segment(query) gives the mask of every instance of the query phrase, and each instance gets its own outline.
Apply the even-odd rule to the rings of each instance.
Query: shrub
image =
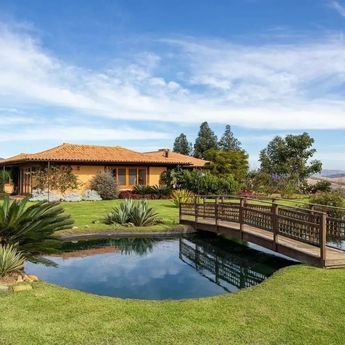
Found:
[[[149,186],[141,185],[137,185],[133,187],[133,192],[137,194],[148,196],[153,199],[157,198],[159,199],[170,196],[172,189],[173,188],[163,185],[159,185]]]
[[[156,224],[160,221],[157,214],[152,207],[149,206],[147,200],[142,200],[137,202],[127,199],[125,201],[121,202],[119,206],[115,207],[103,220],[103,224],[115,224],[129,226],[147,226]]]
[[[98,201],[102,200],[102,199],[98,192],[94,190],[87,190],[83,193],[82,198],[82,200],[89,201]]]
[[[28,206],[28,198],[17,201],[10,201],[8,197],[5,197],[3,202],[0,206],[0,245],[14,245],[22,254],[27,259],[34,262],[47,262],[47,260],[42,258],[41,255],[50,253],[55,251],[60,242],[58,238],[54,237],[54,232],[71,228],[73,221],[69,215],[64,214],[63,208],[57,203],[41,202]]]
[[[44,191],[40,189],[34,189],[32,192],[32,197],[31,195],[30,201],[45,201],[54,202],[61,201],[63,198],[63,196],[57,193]]]
[[[65,193],[63,196],[63,201],[70,202],[78,202],[82,200],[82,198],[80,194],[76,192],[71,192],[69,193]]]
[[[331,191],[331,182],[324,180],[320,181],[319,180],[316,184],[312,185],[308,185],[307,190],[307,192],[314,194],[319,192],[326,193],[332,192]]]
[[[22,254],[19,252],[17,250],[13,245],[0,245],[0,276],[4,276],[10,273],[17,272],[23,269],[24,262],[24,258]]]
[[[9,171],[1,169],[0,172],[0,193],[4,193],[4,190],[5,184],[9,182],[11,177],[11,175]]]
[[[178,183],[179,187],[187,190],[192,192],[196,194],[202,194],[206,195],[213,194],[232,194],[236,193],[239,189],[239,185],[234,179],[232,175],[218,177],[214,175],[207,171],[189,171],[185,170],[183,174],[181,179]]]
[[[90,184],[91,189],[96,191],[100,196],[101,198],[105,200],[117,199],[119,194],[118,187],[113,176],[108,172],[102,172],[94,176]]]
[[[310,198],[310,203],[315,204],[328,206],[332,206],[331,208],[325,207],[320,206],[316,206],[315,209],[321,211],[326,212],[329,216],[333,217],[337,217],[340,218],[345,216],[345,209],[340,209],[345,207],[344,197],[343,193],[336,191],[335,192],[325,193],[318,194]],[[333,207],[338,207],[336,208],[332,208]]]
[[[180,202],[185,203],[192,202],[194,199],[194,194],[191,192],[187,190],[183,189],[176,189],[178,190],[174,190],[171,196],[172,196],[172,199],[175,206],[178,207]]]

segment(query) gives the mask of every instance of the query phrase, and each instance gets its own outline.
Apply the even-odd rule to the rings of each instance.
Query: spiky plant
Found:
[[[23,255],[19,252],[17,250],[13,245],[3,245],[5,246],[0,245],[0,276],[4,276],[10,273],[17,272],[21,271],[23,269],[24,261],[25,260]]]
[[[113,224],[128,225],[132,225],[130,223],[130,219],[132,211],[134,204],[132,200],[130,199],[126,199],[122,202],[121,202],[119,206],[113,208],[111,212],[105,216],[104,220],[103,218],[103,223],[110,225]]]
[[[134,202],[129,199],[127,199],[122,202],[116,207],[108,214],[107,214],[103,220],[103,223],[108,224],[116,224],[128,226],[146,226],[156,224],[160,222],[158,215],[151,206],[150,208],[146,200],[142,200],[138,202]]]
[[[145,200],[141,200],[133,207],[130,220],[135,226],[147,226],[156,224],[160,222],[157,212],[155,212],[153,208],[149,206],[148,202]]]
[[[58,202],[44,202],[36,203],[32,205],[28,206],[28,198],[17,201],[11,201],[7,196],[0,208],[0,245],[14,245],[17,250],[21,252],[26,259],[33,262],[49,262],[41,257],[44,254],[48,254],[56,251],[60,241],[54,234],[56,231],[68,229],[72,226],[73,221],[69,215],[64,214],[64,210]]]

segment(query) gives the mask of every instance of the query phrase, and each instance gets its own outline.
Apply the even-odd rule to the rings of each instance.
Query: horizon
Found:
[[[315,139],[316,159],[323,161],[323,169],[345,170],[344,150],[345,118],[344,84],[345,78],[345,0],[287,1],[260,0],[204,2],[179,0],[174,2],[146,1],[75,1],[71,3],[66,0],[49,4],[42,0],[32,0],[29,5],[18,0],[9,2],[0,1],[0,115],[1,124],[0,141],[0,157],[6,158],[22,152],[34,153],[65,143],[120,146],[139,151],[153,151],[164,147],[172,149],[174,140],[182,131],[193,144],[201,122],[206,121],[219,138],[223,134],[225,125],[230,124],[235,135],[249,155],[251,168],[258,168],[258,154],[273,137],[307,132]]]

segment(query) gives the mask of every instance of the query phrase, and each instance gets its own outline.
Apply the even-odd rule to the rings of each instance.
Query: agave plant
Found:
[[[135,204],[135,205],[132,210],[131,217],[131,223],[136,226],[147,226],[156,224],[160,221],[157,212],[155,212],[153,208],[149,206],[148,202],[146,200],[142,200]]]
[[[8,274],[13,272],[17,272],[23,269],[24,261],[25,260],[22,254],[19,252],[17,250],[13,245],[3,245],[5,246],[0,245],[0,276],[4,276]]]
[[[103,219],[103,223],[108,224],[116,224],[130,226],[146,226],[156,224],[160,221],[158,214],[154,211],[152,207],[149,207],[147,200],[142,200],[138,202],[134,202],[130,199],[126,199],[117,207],[113,208],[113,210]]]
[[[132,211],[134,204],[132,200],[130,199],[126,199],[117,207],[113,208],[111,212],[105,216],[104,220],[103,218],[103,223],[109,225],[114,224],[127,225],[131,225],[130,223],[130,219]]]
[[[56,202],[41,202],[28,206],[28,198],[18,201],[10,201],[7,196],[0,208],[0,246],[13,245],[17,250],[21,252],[26,259],[35,262],[48,262],[40,256],[51,253],[55,251],[60,241],[54,234],[57,231],[67,229],[72,226],[73,221],[69,215],[64,214],[63,208]]]

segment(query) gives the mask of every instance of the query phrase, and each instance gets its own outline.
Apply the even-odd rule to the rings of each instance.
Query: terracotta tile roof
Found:
[[[103,163],[139,163],[171,165],[193,165],[192,160],[196,160],[194,158],[170,152],[169,157],[165,157],[162,151],[160,151],[149,153],[141,153],[118,146],[77,145],[64,143],[62,145],[40,152],[32,154],[28,154],[22,153],[4,160],[0,161],[0,165],[5,165],[9,163],[13,164],[34,161],[47,162],[45,161],[68,162]]]
[[[204,167],[207,162],[208,164],[208,161],[185,155],[178,153],[165,149],[160,149],[160,150],[152,152],[147,152],[143,154],[148,155],[150,155],[148,156],[159,158],[163,158],[167,155],[169,160],[170,159],[176,161],[183,162],[181,163],[187,164],[194,167]]]

